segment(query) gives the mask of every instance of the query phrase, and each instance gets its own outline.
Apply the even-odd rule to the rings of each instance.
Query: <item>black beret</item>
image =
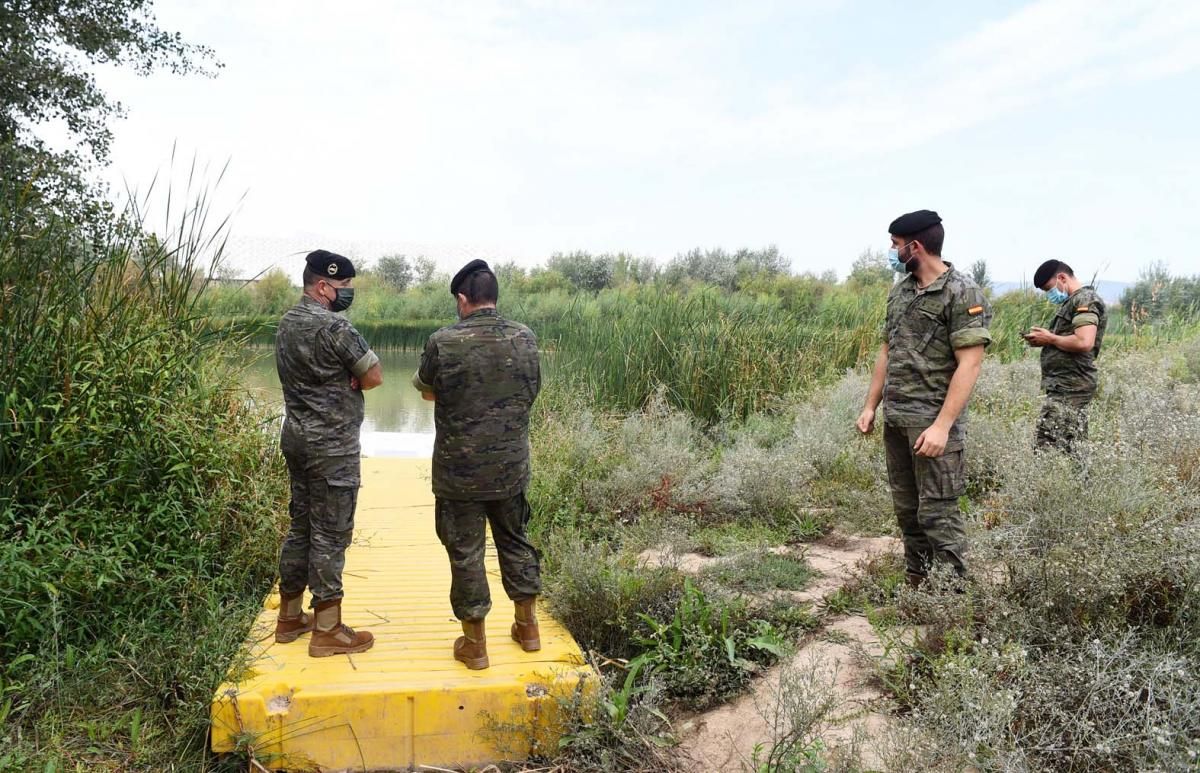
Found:
[[[1039,266],[1034,275],[1034,286],[1039,290],[1055,276],[1061,269],[1064,264],[1060,260],[1052,259],[1046,261]]]
[[[309,253],[306,257],[306,263],[309,269],[321,277],[327,277],[333,279],[342,279],[353,278],[356,273],[352,262],[344,256],[321,249]]]
[[[942,222],[940,217],[936,212],[929,210],[919,210],[902,215],[895,219],[890,225],[888,230],[889,234],[902,237],[909,236],[920,232],[932,226]]]
[[[471,261],[458,271],[451,281],[450,286],[450,291],[451,295],[457,295],[460,287],[465,280],[471,275],[480,271],[485,271],[491,273],[491,269],[485,261],[477,259]]]

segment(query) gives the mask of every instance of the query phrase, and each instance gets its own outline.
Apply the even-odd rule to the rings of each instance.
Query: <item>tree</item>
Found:
[[[635,284],[650,284],[657,278],[658,268],[652,258],[639,258],[623,252],[617,254],[614,259],[614,284],[630,283]]]
[[[593,255],[582,250],[569,253],[554,253],[547,262],[547,269],[561,274],[578,290],[596,292],[612,286],[614,274],[615,260],[612,255]]]
[[[882,284],[890,284],[894,278],[894,273],[885,255],[881,251],[866,249],[852,263],[851,271],[848,278],[848,282],[861,286],[870,286]]]
[[[732,254],[721,248],[705,250],[695,248],[672,259],[662,273],[664,279],[675,284],[687,279],[712,285],[731,291],[739,288],[757,277],[776,277],[788,273],[790,262],[773,244],[765,248],[756,250],[743,248]]]
[[[381,280],[397,290],[403,291],[409,287],[412,282],[414,274],[407,257],[402,254],[381,257],[377,262],[374,270]]]
[[[211,74],[221,66],[209,48],[184,42],[179,34],[159,29],[151,11],[152,0],[7,0],[0,4],[0,35],[5,43],[0,57],[0,145],[4,146],[5,174],[20,180],[33,180],[40,193],[51,202],[76,203],[94,198],[95,190],[85,177],[94,167],[108,162],[112,137],[111,120],[124,114],[124,108],[101,90],[88,68],[95,65],[127,65],[143,75],[164,68],[176,74],[196,73]],[[39,138],[37,132],[52,123],[64,125],[77,150],[54,151]]]
[[[986,260],[981,259],[973,262],[970,268],[971,275],[976,284],[983,290],[988,291],[992,290],[992,281],[989,275]]]
[[[299,290],[293,286],[287,274],[279,268],[273,268],[253,284],[251,290],[256,311],[260,314],[276,315],[281,314],[296,301]]]
[[[419,286],[424,286],[430,284],[434,279],[436,272],[436,265],[434,261],[424,256],[418,256],[412,262],[412,266],[415,283]]]
[[[704,283],[731,290],[735,289],[737,277],[736,267],[731,255],[721,248],[706,250],[695,248],[678,255],[669,262],[662,275],[670,284],[679,284],[686,279]]]

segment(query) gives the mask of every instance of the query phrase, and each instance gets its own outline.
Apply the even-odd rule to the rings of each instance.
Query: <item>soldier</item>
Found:
[[[504,589],[516,608],[510,636],[527,652],[541,649],[534,604],[541,591],[539,555],[524,533],[531,513],[525,492],[530,476],[529,413],[540,388],[540,360],[535,336],[526,326],[502,318],[497,314],[498,283],[486,262],[475,259],[458,272],[449,286],[457,301],[459,322],[438,331],[429,338],[412,384],[428,399],[435,400],[435,438],[431,481],[436,500],[435,522],[437,534],[448,552],[451,568],[450,604],[464,631],[454,644],[454,657],[471,669],[488,668],[484,620],[492,605],[484,564],[485,522],[490,524],[497,549]]]
[[[281,319],[276,338],[276,362],[287,412],[281,435],[281,447],[287,463],[291,485],[290,526],[280,554],[280,605],[275,637],[278,643],[290,642],[312,629],[308,653],[314,657],[363,652],[373,645],[372,633],[353,630],[341,622],[342,578],[345,550],[350,545],[360,476],[360,427],[364,417],[363,391],[383,384],[380,360],[349,321],[335,312],[347,310],[354,298],[350,283],[356,272],[349,259],[322,249],[308,254],[303,275],[303,297]],[[305,585],[311,590],[315,623],[301,610]]]
[[[991,315],[988,302],[974,281],[941,259],[945,230],[937,213],[923,209],[897,218],[889,227],[892,246],[888,256],[894,270],[905,275],[889,292],[883,344],[877,357],[865,405],[855,425],[865,435],[873,431],[878,404],[884,404],[883,440],[894,509],[903,536],[907,581],[918,588],[935,562],[948,564],[959,577],[965,577],[966,534],[957,499],[964,493],[965,410],[991,338],[988,328]]]
[[[1106,326],[1106,306],[1093,287],[1083,285],[1068,265],[1058,260],[1046,260],[1035,272],[1034,285],[1047,292],[1047,299],[1059,306],[1049,328],[1034,327],[1023,336],[1031,346],[1042,347],[1040,358],[1042,378],[1041,384],[1046,396],[1036,428],[1035,446],[1040,450],[1056,448],[1080,460],[1082,444],[1088,436],[1087,410],[1095,394],[1098,382],[1095,360],[1099,355]]]

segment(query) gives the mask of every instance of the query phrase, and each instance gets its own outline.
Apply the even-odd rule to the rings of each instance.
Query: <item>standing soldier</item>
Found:
[[[454,643],[454,657],[471,669],[488,668],[484,620],[492,605],[484,564],[485,523],[489,523],[496,544],[504,589],[516,608],[510,636],[527,652],[541,649],[534,602],[541,591],[539,555],[524,533],[531,513],[525,494],[530,476],[529,413],[540,388],[540,360],[535,336],[526,326],[502,318],[497,314],[498,283],[485,261],[474,260],[461,269],[450,284],[450,293],[456,298],[459,322],[433,333],[426,345],[413,385],[435,403],[436,434],[432,467],[432,485],[436,500],[435,522],[437,534],[448,552],[451,568],[450,599],[454,614],[461,621],[463,633]]]
[[[383,384],[379,359],[350,322],[337,313],[350,307],[354,292],[350,286],[356,270],[347,258],[321,249],[307,255],[302,299],[281,318],[276,338],[276,362],[287,412],[281,435],[281,447],[287,462],[291,486],[290,527],[280,554],[280,605],[275,637],[279,643],[293,642],[300,634],[313,630],[308,653],[314,657],[363,652],[373,645],[372,633],[353,630],[341,622],[342,578],[345,551],[351,542],[360,472],[360,427],[364,417],[363,391]],[[301,610],[304,587],[311,589],[316,624]]]
[[[923,210],[899,216],[889,227],[892,247],[888,254],[894,271],[907,274],[889,292],[883,345],[877,357],[865,406],[856,423],[860,433],[872,432],[878,405],[884,402],[884,441],[889,483],[895,511],[903,537],[908,583],[917,588],[935,562],[947,564],[961,577],[965,577],[966,534],[957,499],[964,493],[965,410],[991,338],[988,328],[991,315],[988,302],[974,281],[940,258],[945,234],[941,219],[934,211]]]
[[[1087,410],[1099,385],[1095,360],[1099,355],[1106,326],[1106,306],[1093,287],[1083,285],[1068,265],[1058,260],[1048,260],[1039,267],[1034,276],[1034,285],[1047,293],[1047,300],[1059,306],[1049,329],[1034,327],[1023,336],[1030,345],[1042,348],[1040,359],[1042,378],[1041,384],[1046,396],[1037,425],[1035,445],[1039,449],[1056,448],[1078,459],[1082,452],[1080,444],[1088,438]]]

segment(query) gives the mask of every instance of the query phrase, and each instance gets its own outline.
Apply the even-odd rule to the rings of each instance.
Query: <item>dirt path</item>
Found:
[[[822,628],[815,632],[787,662],[777,665],[752,684],[751,691],[730,703],[686,719],[681,723],[682,751],[696,762],[696,770],[733,771],[748,766],[757,744],[768,751],[786,718],[780,714],[781,677],[788,673],[809,681],[813,690],[827,689],[838,702],[830,720],[822,727],[821,738],[829,750],[851,743],[857,733],[868,738],[885,730],[890,719],[875,708],[885,696],[867,682],[871,672],[867,659],[882,655],[881,644],[869,622],[861,614],[827,618]],[[855,567],[873,556],[899,551],[899,541],[891,537],[864,538],[835,537],[805,546],[805,560],[819,575],[808,589],[793,594],[798,602],[816,605],[848,582]],[[641,558],[652,563],[670,560],[683,571],[695,573],[719,559],[688,554],[670,559],[658,551],[646,551]]]

